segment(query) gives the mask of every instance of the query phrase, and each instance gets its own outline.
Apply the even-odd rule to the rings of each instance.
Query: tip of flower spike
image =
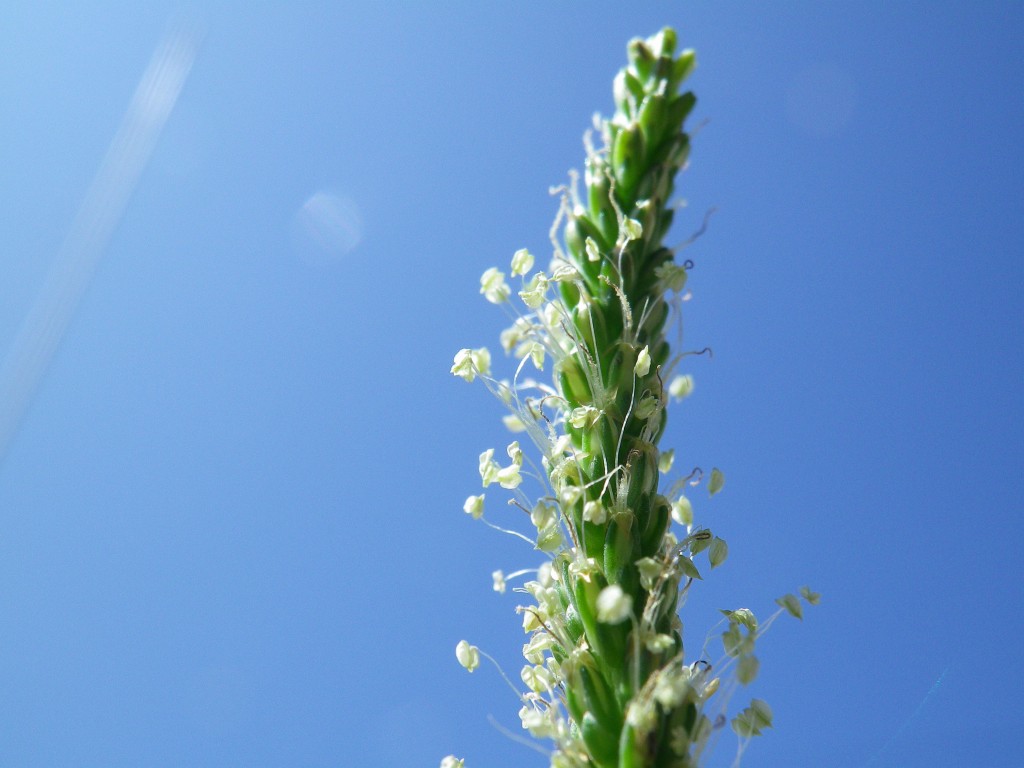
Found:
[[[453,755],[449,755],[443,758],[440,764],[440,768],[464,768],[464,760],[457,758]]]
[[[655,55],[646,41],[639,38],[634,38],[629,43],[627,49],[628,57],[636,72],[641,78],[646,79],[650,71],[651,66],[655,59]]]
[[[667,56],[671,56],[675,49],[677,42],[677,35],[674,29],[670,27],[665,27],[652,36],[646,41],[649,47],[661,55]]]
[[[672,70],[672,82],[674,89],[691,75],[696,66],[696,52],[692,49],[685,49],[674,62]]]

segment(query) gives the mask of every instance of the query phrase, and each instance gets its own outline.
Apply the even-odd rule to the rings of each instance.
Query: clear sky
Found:
[[[488,723],[518,731],[517,701],[491,667],[468,676],[454,661],[455,642],[468,637],[517,676],[521,633],[514,594],[494,594],[489,573],[538,562],[529,547],[473,523],[460,507],[477,486],[477,453],[506,442],[500,404],[447,372],[457,349],[495,343],[505,317],[478,295],[478,274],[525,246],[543,257],[556,204],[547,191],[583,162],[581,136],[595,111],[611,111],[610,85],[629,39],[672,24],[699,56],[695,145],[672,241],[683,241],[715,206],[708,233],[693,246],[686,343],[715,353],[689,359],[696,392],[673,412],[663,446],[676,448],[678,464],[722,467],[728,483],[713,503],[698,495],[696,515],[730,542],[730,560],[695,591],[683,612],[690,646],[701,643],[718,607],[771,612],[774,598],[807,582],[825,597],[803,622],[779,621],[762,643],[762,673],[750,691],[774,705],[776,728],[749,749],[743,765],[848,768],[1020,767],[1022,593],[1024,184],[1024,5],[1013,2],[584,2],[6,3],[0,28],[0,355],[13,345],[54,264],[151,57],[177,19],[193,25],[197,54],[180,96],[0,464],[0,766],[433,766],[452,751],[474,768],[538,768],[547,762]],[[730,764],[728,736],[710,766]]]

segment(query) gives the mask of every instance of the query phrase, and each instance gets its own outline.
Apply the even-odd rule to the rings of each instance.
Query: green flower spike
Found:
[[[694,510],[679,488],[702,481],[699,469],[664,491],[660,476],[671,471],[674,452],[658,450],[670,399],[684,399],[694,388],[690,375],[668,378],[675,365],[664,331],[672,307],[678,308],[688,274],[662,242],[672,223],[674,180],[689,157],[690,137],[682,128],[696,97],[679,89],[696,64],[692,50],[676,54],[676,32],[667,28],[646,40],[635,39],[628,44],[629,64],[614,78],[615,115],[598,121],[599,149],[586,137],[585,195],[579,196],[575,180],[565,191],[552,235],[554,254],[548,270],[533,273],[535,257],[524,248],[513,254],[508,275],[523,286],[515,292],[497,266],[484,271],[479,290],[489,302],[507,306],[516,320],[501,336],[501,347],[518,361],[511,382],[492,379],[487,348],[460,350],[450,371],[469,382],[479,377],[509,408],[505,426],[533,442],[541,454],[523,477],[524,453],[518,441],[508,446],[509,466],[500,466],[490,448],[478,457],[482,486],[497,484],[513,493],[512,503],[528,514],[534,538],[525,537],[548,559],[517,592],[531,597],[532,604],[518,607],[525,633],[521,726],[536,738],[552,741],[551,768],[693,768],[716,728],[727,721],[721,709],[710,717],[705,710],[720,681],[705,660],[685,665],[678,609],[681,597],[700,573],[693,559],[706,549],[710,571],[728,556],[726,541],[693,524]],[[754,641],[772,620],[759,626],[750,610],[725,611],[724,666],[744,685],[757,675]],[[743,740],[771,726],[771,709],[757,699],[731,722]],[[470,672],[477,668],[481,651],[463,641],[457,648],[458,661]],[[542,370],[550,362],[552,384],[525,379],[522,371]],[[468,497],[463,510],[476,519],[483,514],[482,495]],[[725,476],[716,467],[708,480],[709,497],[722,491]],[[800,617],[800,599],[787,594],[780,608]],[[522,575],[493,572],[494,590],[504,594],[507,579]],[[538,475],[547,482],[533,501],[525,490]],[[800,594],[809,605],[819,597],[806,588]],[[449,755],[442,766],[463,765]]]

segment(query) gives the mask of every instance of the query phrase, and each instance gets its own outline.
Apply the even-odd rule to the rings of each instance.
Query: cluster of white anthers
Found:
[[[567,422],[577,429],[593,427],[603,414],[600,409],[587,405],[567,410],[564,399],[550,386],[521,377],[527,362],[540,372],[549,356],[557,363],[574,354],[584,360],[571,333],[569,311],[560,299],[548,300],[547,294],[552,283],[578,280],[580,276],[571,264],[557,253],[549,274],[541,271],[524,280],[519,296],[530,311],[525,314],[517,312],[510,301],[511,290],[502,271],[492,267],[482,274],[480,291],[491,303],[505,305],[514,313],[513,324],[500,334],[503,350],[520,360],[512,382],[491,378],[491,353],[486,347],[461,349],[455,356],[450,372],[468,382],[481,378],[489,388],[511,411],[503,420],[510,432],[526,432],[542,453],[544,473],[552,483],[557,501],[571,504],[575,499],[562,497],[564,493],[579,493],[578,487],[559,483],[586,454],[573,448],[570,438],[560,427]],[[523,454],[518,441],[514,441],[505,449],[511,464],[502,467],[494,459],[494,448],[480,454],[480,473],[484,489],[495,482],[507,490],[517,489],[522,480]],[[551,552],[560,545],[558,509],[542,501],[532,507],[531,518],[538,531],[538,549]],[[527,249],[519,249],[512,258],[510,274],[525,276],[533,267],[534,257]],[[678,375],[669,383],[668,392],[675,399],[685,398],[692,391],[693,381],[690,375]],[[682,525],[692,525],[689,503],[681,494],[675,503],[673,517]],[[465,511],[478,519],[483,515],[485,494],[469,496],[464,506]],[[597,502],[590,502],[584,512],[584,520],[603,524],[608,513]],[[638,352],[635,370],[636,376],[646,376],[650,369],[651,361],[649,349],[645,347]],[[653,397],[651,403],[639,403],[640,416],[649,415],[662,406]],[[663,451],[659,462],[661,471],[667,471],[672,461],[672,451]]]
[[[570,409],[552,387],[521,377],[527,363],[542,371],[548,357],[557,363],[573,353],[581,358],[572,334],[568,310],[560,298],[548,299],[551,284],[579,279],[578,271],[557,251],[550,272],[538,271],[528,278],[535,257],[523,248],[512,257],[511,275],[523,277],[519,296],[528,311],[521,314],[509,300],[512,292],[504,273],[493,267],[482,274],[480,291],[489,302],[510,308],[512,325],[500,335],[503,349],[519,360],[512,382],[491,377],[491,354],[487,348],[463,349],[456,354],[450,373],[470,382],[479,377],[511,411],[503,420],[511,432],[526,433],[542,453],[542,473],[532,466],[525,472],[549,491],[535,502],[523,493],[524,453],[517,440],[509,444],[505,452],[509,460],[504,466],[495,460],[494,448],[480,454],[479,471],[484,489],[495,483],[515,494],[510,503],[527,513],[536,532],[534,539],[515,533],[549,555],[561,549],[571,560],[570,573],[586,580],[600,566],[574,545],[566,545],[566,529],[561,510],[579,500],[580,487],[564,481],[586,455],[574,447],[563,426],[568,423],[578,430],[593,427],[603,413],[592,405]],[[559,748],[552,757],[552,766],[568,768],[587,764],[574,739],[558,693],[573,665],[580,665],[591,651],[584,642],[560,663],[547,651],[566,635],[563,623],[569,618],[555,586],[561,577],[558,569],[547,561],[539,567],[507,575],[499,570],[493,573],[495,592],[506,592],[506,580],[532,573],[537,577],[514,591],[531,595],[535,605],[519,607],[525,632],[531,635],[522,652],[526,661],[519,676],[526,687],[519,714],[523,728],[538,738],[551,738]],[[718,688],[718,678],[704,680],[704,667],[677,664],[668,666],[633,704],[628,717],[639,725],[654,715],[654,704],[678,702],[690,691],[708,697]],[[691,562],[679,556],[681,544],[674,534],[667,533],[660,558],[644,558],[637,565],[646,588],[690,572]],[[603,588],[597,601],[597,619],[605,624],[618,624],[633,617],[632,598],[615,584]],[[690,533],[693,522],[691,503],[679,492],[672,504],[672,518]],[[463,639],[456,648],[457,661],[471,673],[479,666],[481,651]],[[603,524],[611,512],[598,501],[586,502],[582,519]],[[463,510],[475,519],[483,519],[485,493],[467,497]],[[691,393],[691,376],[676,376],[667,389],[678,400]],[[637,354],[635,375],[647,376],[652,361],[646,347]],[[711,559],[714,566],[726,558],[725,542],[715,538]],[[649,633],[645,640],[650,646],[672,646],[672,637]],[[673,451],[663,451],[659,458],[659,469],[666,473],[672,465]],[[441,762],[442,768],[461,768],[463,762],[450,755]],[[640,236],[639,222],[622,228],[632,236]],[[716,470],[714,482],[721,486],[721,476]]]

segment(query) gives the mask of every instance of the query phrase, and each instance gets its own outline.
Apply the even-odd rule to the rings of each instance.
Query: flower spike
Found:
[[[558,192],[561,200],[552,233],[554,256],[547,269],[533,273],[535,258],[526,248],[513,253],[509,276],[521,278],[522,287],[514,295],[503,272],[491,267],[482,274],[479,290],[489,302],[505,305],[513,321],[499,338],[515,372],[507,382],[490,378],[491,358],[486,348],[460,350],[450,372],[470,382],[479,376],[507,407],[504,424],[520,438],[506,448],[509,464],[502,466],[491,448],[478,456],[483,488],[496,484],[507,491],[530,536],[485,523],[530,542],[543,560],[534,579],[512,589],[529,603],[518,607],[524,633],[520,721],[529,735],[552,741],[551,768],[696,768],[717,727],[727,721],[722,709],[730,684],[709,704],[722,678],[744,685],[756,679],[760,663],[753,652],[757,639],[782,611],[802,618],[802,604],[816,604],[820,596],[807,588],[779,599],[780,611],[760,625],[747,608],[722,612],[724,658],[713,677],[707,660],[685,661],[678,609],[691,584],[725,563],[730,550],[724,539],[694,524],[694,508],[681,490],[704,481],[701,469],[666,484],[676,453],[659,448],[670,400],[685,399],[694,389],[690,374],[671,375],[683,354],[672,357],[665,331],[671,312],[680,312],[692,262],[676,263],[674,251],[663,244],[678,206],[672,202],[677,174],[689,160],[690,138],[683,126],[697,99],[680,86],[696,66],[693,51],[676,52],[676,33],[668,28],[645,40],[635,39],[627,46],[628,64],[613,80],[614,116],[595,119],[599,148],[588,131],[583,192],[576,173]],[[735,732],[745,740],[772,726],[769,705],[757,699],[731,721]],[[472,673],[485,653],[463,640],[455,648],[458,662]],[[716,503],[726,476],[716,467],[708,474],[708,503]],[[505,594],[509,581],[534,570],[491,573],[494,592]],[[463,510],[475,519],[483,516],[484,494],[468,496]],[[441,768],[462,768],[462,761],[448,755]],[[544,369],[551,372],[547,384],[529,378]]]

